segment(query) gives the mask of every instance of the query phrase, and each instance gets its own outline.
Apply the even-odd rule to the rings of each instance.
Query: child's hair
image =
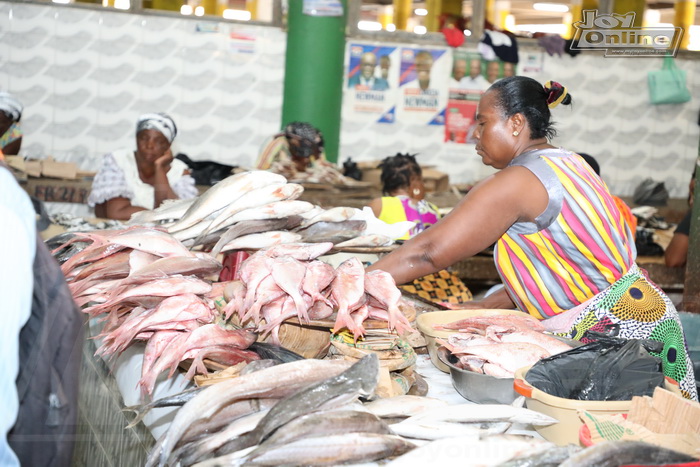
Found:
[[[422,171],[416,160],[415,155],[398,153],[394,156],[391,156],[384,159],[379,166],[382,170],[381,177],[382,189],[383,193],[388,195],[398,189],[408,187],[410,184],[411,178],[415,176],[422,177]]]

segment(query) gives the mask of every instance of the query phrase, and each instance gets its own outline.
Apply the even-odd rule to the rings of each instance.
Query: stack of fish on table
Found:
[[[341,207],[326,209],[298,199],[304,191],[302,185],[288,182],[284,176],[266,171],[247,171],[230,176],[211,187],[199,197],[189,200],[175,200],[166,202],[157,209],[135,213],[128,223],[134,225],[160,225],[189,248],[211,250],[212,255],[232,250],[247,250],[264,248],[283,243],[332,241],[339,248],[354,246],[384,246],[394,242],[390,237],[366,232],[367,224],[361,220],[351,220],[359,214],[357,208]]]
[[[552,465],[577,466],[622,465],[615,460],[655,459],[670,462],[689,461],[689,456],[645,443],[633,442],[614,442],[583,448],[573,445],[559,446],[537,437],[505,433],[507,429],[556,423],[555,418],[521,407],[522,399],[510,405],[464,403],[453,405],[439,399],[407,395],[384,399],[373,397],[378,381],[379,362],[375,354],[371,354],[353,364],[345,360],[298,360],[284,363],[274,360],[263,360],[250,363],[237,379],[188,391],[144,406],[127,408],[140,413],[138,420],[150,408],[172,405],[181,407],[167,431],[157,440],[149,455],[147,466],[221,466],[338,465],[347,464],[409,466],[433,464],[443,466],[514,466]]]
[[[240,323],[251,324],[264,336],[271,332],[272,342],[279,343],[278,333],[280,324],[291,318],[296,318],[302,323],[327,319],[337,312],[333,330],[337,332],[347,328],[357,340],[366,334],[363,323],[367,318],[386,322],[389,330],[396,330],[399,334],[412,331],[411,325],[401,310],[402,296],[392,277],[384,271],[373,271],[366,273],[363,264],[354,256],[346,260],[335,269],[330,265],[316,259],[334,246],[329,243],[279,245],[259,251],[245,260],[240,269],[240,280],[232,284],[227,293],[228,302],[222,311],[227,319],[235,315]]]
[[[171,398],[170,404],[182,405],[169,428],[156,443],[150,454],[148,465],[334,465],[359,462],[380,461],[389,465],[414,465],[415,459],[430,459],[432,442],[457,437],[461,443],[471,442],[476,450],[479,443],[508,442],[510,447],[499,447],[500,452],[489,453],[499,461],[506,461],[525,452],[555,448],[551,443],[529,437],[520,437],[501,434],[514,423],[547,425],[556,422],[549,417],[521,407],[511,406],[462,404],[452,407],[442,400],[416,396],[402,396],[386,399],[372,399],[378,381],[379,361],[375,354],[370,354],[353,364],[345,360],[300,360],[268,367],[251,362],[252,371],[230,380],[187,393],[185,397]],[[498,465],[492,460],[481,465]],[[472,459],[480,454],[474,450]]]
[[[157,229],[137,226],[117,231],[108,230],[72,233],[63,236],[64,242],[54,239],[56,257],[60,257],[64,250],[74,250],[72,255],[61,266],[75,301],[86,313],[102,322],[102,332],[98,337],[103,342],[96,352],[106,357],[117,355],[136,342],[146,342],[140,384],[144,394],[150,394],[160,373],[167,371],[171,377],[181,361],[193,359],[188,378],[196,371],[205,371],[202,361],[206,358],[227,365],[259,359],[257,354],[246,349],[257,339],[257,334],[249,329],[225,329],[214,323],[217,315],[214,300],[220,296],[225,284],[213,283],[208,277],[218,274],[222,266],[216,259],[206,254],[192,252],[167,233]]]
[[[446,339],[436,340],[459,359],[457,366],[463,369],[500,378],[513,378],[515,372],[520,368],[532,365],[541,359],[572,349],[569,345],[556,338],[544,333],[545,328],[540,321],[526,314],[518,315],[509,314],[471,317],[450,323],[433,325],[436,330],[453,330],[457,332]]]
[[[206,360],[226,366],[259,358],[255,352],[247,350],[260,334],[271,333],[276,343],[279,325],[293,316],[306,323],[311,319],[325,319],[337,311],[336,330],[347,328],[358,338],[364,334],[363,321],[368,318],[387,321],[389,328],[402,332],[410,329],[410,325],[399,309],[400,293],[389,275],[377,272],[365,274],[363,265],[354,257],[336,269],[316,258],[334,248],[334,243],[299,243],[305,232],[323,223],[342,224],[356,212],[350,208],[319,209],[308,203],[291,199],[301,193],[301,185],[287,183],[284,177],[266,172],[245,172],[228,178],[194,201],[176,201],[159,210],[138,212],[142,220],[158,221],[178,218],[168,225],[133,225],[124,229],[69,233],[51,239],[50,243],[65,275],[76,303],[87,313],[104,322],[97,353],[105,357],[116,356],[136,342],[145,342],[142,377],[139,383],[145,396],[151,394],[159,374],[166,372],[170,378],[184,360],[192,361],[186,377],[207,373]],[[252,249],[259,250],[240,266],[240,281],[215,282],[222,267],[217,254],[230,249]],[[254,327],[233,330],[227,321],[234,313],[241,323]],[[224,296],[228,298],[223,320],[214,302]],[[258,230],[296,225],[299,233],[279,230]],[[192,245],[214,245],[211,252],[193,250]],[[305,220],[299,214],[310,213]],[[193,240],[188,247],[182,241]],[[224,236],[211,237],[216,232]]]

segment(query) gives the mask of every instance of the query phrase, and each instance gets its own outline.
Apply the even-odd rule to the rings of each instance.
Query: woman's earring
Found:
[[[416,188],[414,189],[413,190],[413,194],[416,196],[420,194],[420,189]]]
[[[517,130],[512,133],[512,135],[517,137],[519,134],[519,130],[518,132]]]

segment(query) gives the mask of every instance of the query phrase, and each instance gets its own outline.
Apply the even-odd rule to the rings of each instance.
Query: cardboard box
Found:
[[[31,195],[42,201],[49,202],[62,202],[86,204],[92,185],[92,180],[64,180],[44,178],[29,178],[23,188]]]
[[[433,168],[435,166],[421,166],[426,192],[443,192],[449,190],[449,175]],[[362,181],[371,183],[372,185],[381,189],[381,169],[377,167],[381,162],[379,159],[375,161],[368,161],[358,162],[358,167],[362,172]]]
[[[44,177],[64,179],[76,179],[78,170],[77,165],[69,162],[58,162],[50,158],[48,158],[42,162],[42,174]]]
[[[426,190],[426,192],[443,192],[449,190],[449,177],[446,173],[430,168],[425,168],[421,171],[423,172],[423,178]]]

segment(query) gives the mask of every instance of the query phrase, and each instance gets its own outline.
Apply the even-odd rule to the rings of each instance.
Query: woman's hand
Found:
[[[171,164],[174,158],[170,148],[168,148],[163,155],[154,161],[154,166],[157,171],[162,171],[162,173],[166,173],[170,170]]]

